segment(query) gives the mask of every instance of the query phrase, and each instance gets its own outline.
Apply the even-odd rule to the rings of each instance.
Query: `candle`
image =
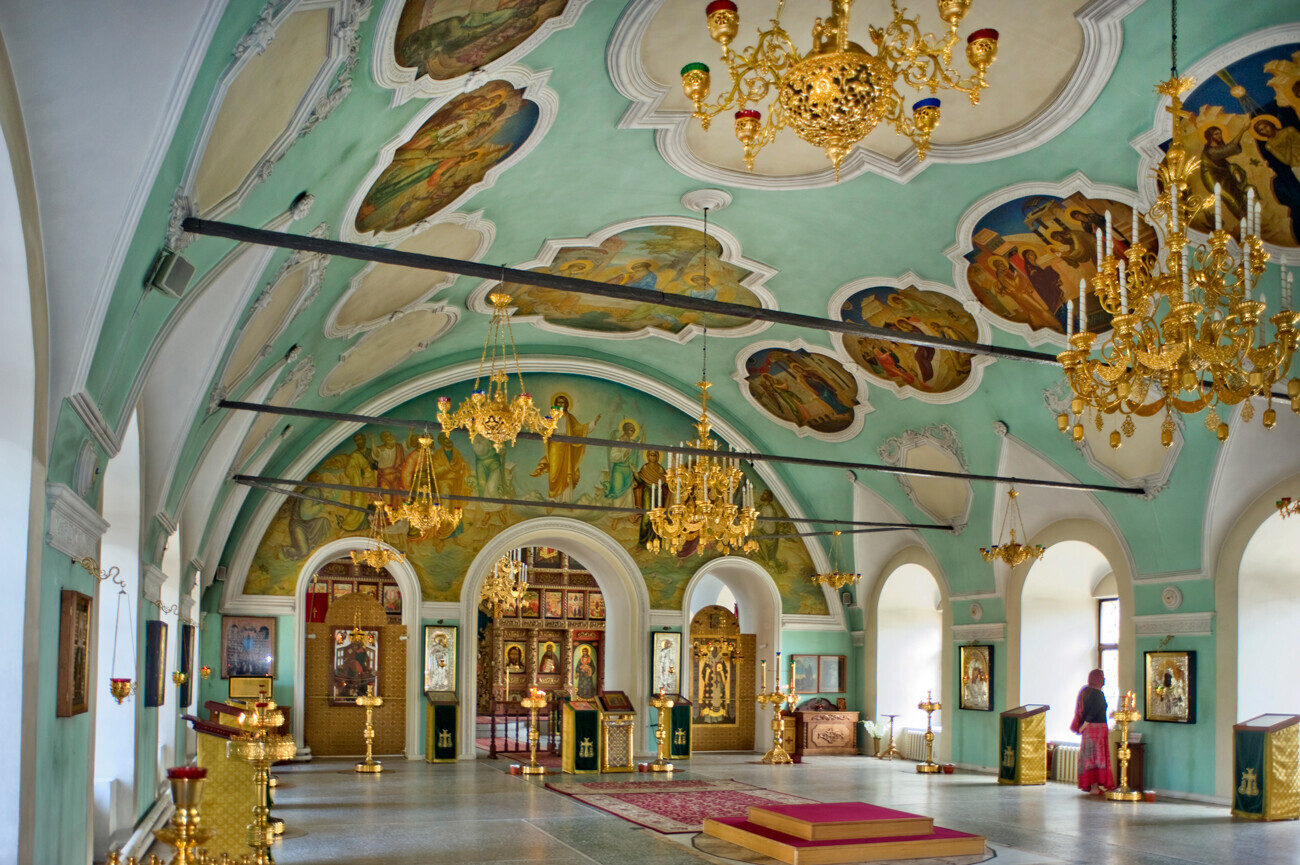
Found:
[[[1120,310],[1121,314],[1126,313],[1128,304],[1127,297],[1126,263],[1121,261],[1118,267],[1120,294]]]
[[[1079,330],[1081,333],[1088,330],[1086,318],[1086,294],[1087,284],[1085,278],[1080,278],[1079,289],[1079,304],[1078,308],[1079,322]]]
[[[1252,281],[1252,273],[1248,254],[1243,254],[1242,274],[1243,278],[1243,286],[1244,290],[1243,295],[1244,300],[1251,301]]]
[[[1214,215],[1215,231],[1221,230],[1222,226],[1221,209],[1221,188],[1220,183],[1216,182],[1214,186]]]
[[[1281,308],[1286,311],[1290,311],[1292,302],[1292,282],[1293,276],[1284,264],[1281,269]]]
[[[1178,186],[1176,183],[1171,185],[1171,205],[1170,214],[1172,227],[1176,231],[1179,226],[1180,207],[1178,197]]]
[[[1139,231],[1140,227],[1139,222],[1138,207],[1134,205],[1131,211],[1132,223],[1129,241],[1131,245],[1138,245]]]
[[[1073,327],[1074,323],[1073,318],[1073,311],[1074,305],[1073,301],[1067,301],[1066,305],[1067,309],[1066,322],[1066,331],[1067,341],[1073,334]]]
[[[1252,225],[1254,210],[1254,188],[1251,186],[1247,188],[1247,199],[1245,216],[1246,224],[1246,235],[1254,235],[1253,224]]]
[[[1105,214],[1106,255],[1109,256],[1113,255],[1113,238],[1111,213],[1108,209]]]
[[[1187,247],[1184,246],[1181,251],[1180,269],[1181,273],[1182,301],[1189,302],[1190,298],[1187,263]],[[1247,295],[1250,289],[1247,286]]]
[[[795,663],[791,660],[790,667],[790,671],[789,686],[792,691],[794,689],[795,681]]]
[[[767,673],[766,666],[767,668],[766,660],[761,660],[761,674],[762,690],[765,694],[767,691]]]
[[[1104,245],[1101,228],[1095,229],[1096,251],[1096,267],[1099,273],[1102,269],[1102,260]]]

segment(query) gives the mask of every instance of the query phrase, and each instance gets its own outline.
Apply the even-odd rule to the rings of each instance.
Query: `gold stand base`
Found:
[[[917,773],[924,774],[936,774],[941,772],[941,767],[939,764],[931,763],[921,763],[916,766]]]
[[[520,765],[519,768],[521,774],[526,775],[544,775],[547,771],[546,767],[541,765]]]
[[[778,746],[768,751],[763,757],[761,762],[765,764],[778,765],[793,764],[793,759],[783,748]]]
[[[651,772],[666,772],[670,773],[674,771],[674,767],[672,763],[664,762],[662,763],[657,761],[648,764],[647,769]]]
[[[372,761],[366,762],[362,762],[355,764],[355,772],[366,774],[376,774],[381,773],[383,768],[381,761]]]
[[[1113,801],[1123,801],[1136,802],[1143,800],[1143,792],[1123,788],[1109,791],[1104,794],[1105,799]]]

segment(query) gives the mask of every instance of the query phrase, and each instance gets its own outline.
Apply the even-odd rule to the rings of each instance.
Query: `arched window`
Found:
[[[896,729],[906,726],[925,728],[927,714],[918,708],[929,690],[937,700],[941,693],[942,612],[939,586],[929,570],[919,564],[904,564],[889,575],[880,593],[877,609],[877,676],[876,715],[897,714]],[[942,724],[942,712],[936,712],[932,721],[936,728]]]
[[[1237,719],[1247,719],[1266,712],[1294,712],[1300,705],[1300,630],[1296,626],[1300,616],[1300,518],[1285,519],[1275,512],[1262,522],[1246,546],[1241,562],[1238,583]]]

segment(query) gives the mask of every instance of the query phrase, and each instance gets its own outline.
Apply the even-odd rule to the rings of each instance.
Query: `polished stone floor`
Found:
[[[726,861],[708,858],[691,848],[691,836],[663,836],[543,788],[542,781],[506,774],[503,760],[434,765],[388,759],[383,776],[366,777],[347,772],[349,762],[320,760],[276,770],[287,786],[277,794],[275,811],[293,834],[275,845],[278,865],[380,862],[390,865],[441,865],[455,863],[557,862],[610,865],[682,865]],[[917,776],[911,763],[860,758],[821,758],[798,766],[765,767],[751,754],[697,754],[675,778],[727,778],[824,801],[866,801],[934,817],[939,825],[987,836],[996,865],[1056,865],[1063,862],[1126,865],[1232,865],[1294,865],[1300,861],[1300,822],[1260,824],[1231,818],[1226,808],[1170,800],[1140,804],[1112,803],[1090,798],[1063,784],[1050,783],[1045,787],[1005,787],[984,775]]]

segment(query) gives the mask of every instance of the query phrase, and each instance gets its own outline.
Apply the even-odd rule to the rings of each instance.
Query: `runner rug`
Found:
[[[702,831],[704,818],[747,817],[749,806],[769,806],[773,804],[804,804],[814,800],[744,784],[733,780],[682,780],[599,782],[546,784],[548,788],[638,825],[666,834]]]

